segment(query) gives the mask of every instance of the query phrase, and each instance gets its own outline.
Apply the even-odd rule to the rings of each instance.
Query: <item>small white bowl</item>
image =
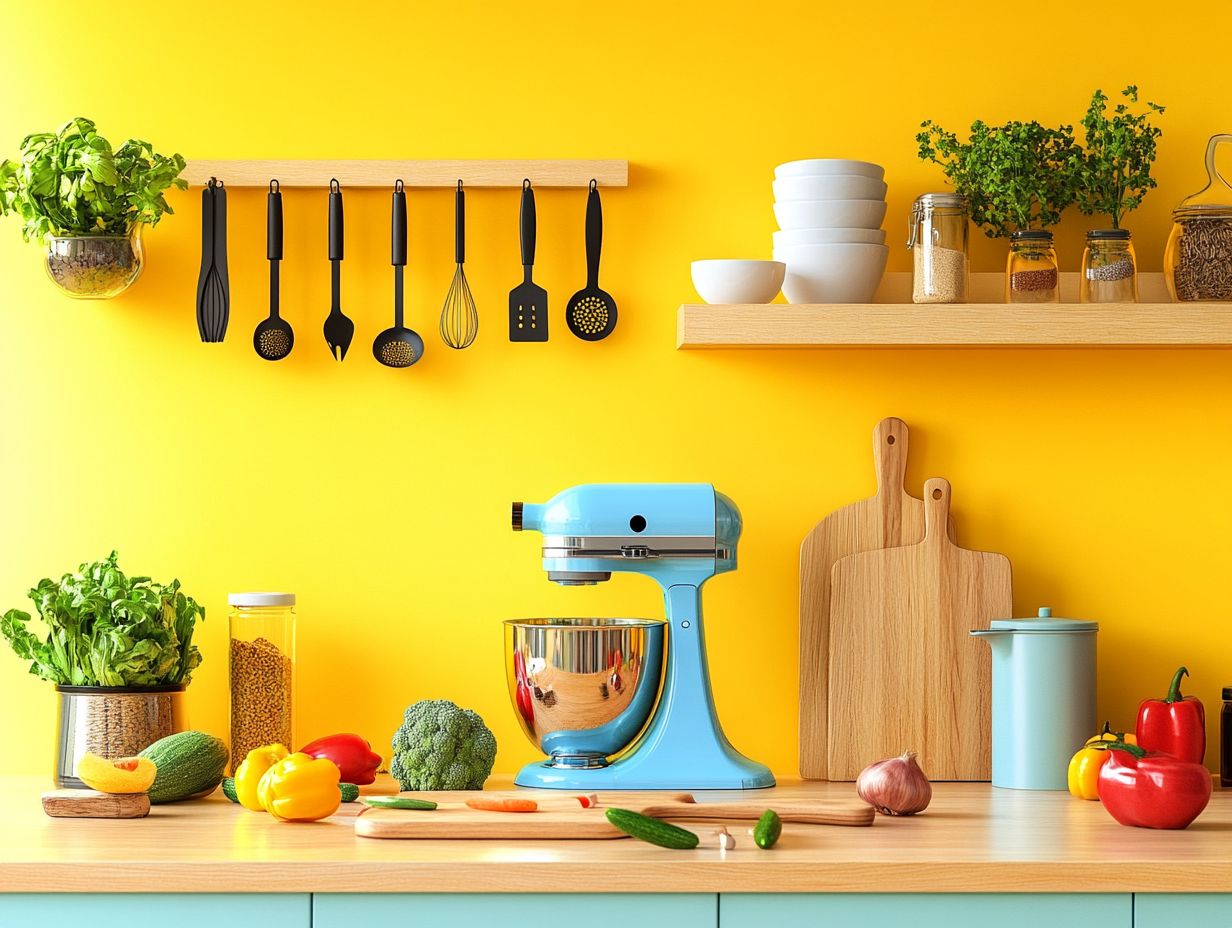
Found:
[[[843,228],[833,229],[808,229],[772,232],[774,247],[815,244],[839,244],[846,243],[885,244],[885,231],[880,229]]]
[[[779,202],[805,200],[847,199],[884,199],[887,191],[887,184],[881,180],[852,174],[794,176],[773,181],[772,186],[775,199]]]
[[[826,200],[805,200],[774,203],[774,211],[780,230],[792,230],[850,228],[879,229],[884,219],[887,205],[883,199],[830,199]]]
[[[845,174],[857,174],[877,180],[884,180],[884,168],[878,164],[857,160],[825,158],[790,161],[775,167],[775,178],[780,178],[810,175]]]
[[[791,303],[870,303],[883,276],[889,251],[888,246],[846,243],[785,246],[775,249],[775,258],[786,263],[787,273],[782,286],[783,293]]]
[[[693,261],[691,267],[692,281],[697,292],[706,303],[714,304],[769,303],[777,296],[783,284],[786,267],[782,262],[773,260],[739,260],[713,259]]]

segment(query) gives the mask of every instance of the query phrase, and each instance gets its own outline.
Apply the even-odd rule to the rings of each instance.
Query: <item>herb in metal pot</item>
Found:
[[[1110,217],[1113,228],[1119,228],[1124,214],[1138,207],[1146,193],[1158,185],[1150,174],[1161,130],[1151,123],[1151,115],[1163,115],[1165,107],[1146,101],[1145,111],[1133,112],[1129,103],[1139,103],[1138,88],[1132,84],[1120,93],[1130,101],[1118,103],[1109,118],[1108,111],[1109,98],[1097,89],[1082,122],[1085,132],[1084,156],[1079,163],[1076,194],[1078,207],[1085,215],[1104,214]]]
[[[186,189],[188,183],[178,177],[186,166],[182,155],[163,156],[155,152],[150,142],[129,139],[116,150],[97,131],[94,122],[78,116],[53,133],[35,133],[22,140],[20,161],[0,161],[0,216],[14,211],[24,219],[23,236],[28,241],[40,241],[51,236],[126,235],[138,224],[156,225],[163,215],[173,212],[163,195],[168,188]]]
[[[115,551],[106,560],[81,565],[78,574],[66,574],[57,582],[45,578],[28,593],[50,633],[42,639],[29,629],[30,614],[13,609],[0,616],[0,631],[20,658],[31,661],[30,673],[60,685],[137,687],[188,683],[192,672],[201,662],[200,651],[191,643],[196,620],[204,620],[204,609],[181,592],[178,579],[167,585],[156,584],[147,577],[128,577],[118,569]]]

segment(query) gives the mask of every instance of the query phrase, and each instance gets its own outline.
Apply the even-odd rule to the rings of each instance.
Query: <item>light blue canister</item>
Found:
[[[992,785],[1005,788],[1037,790],[1066,790],[1069,758],[1096,732],[1096,622],[1052,617],[1050,608],[1040,608],[1038,618],[993,620],[989,629],[972,630],[971,635],[985,638],[992,647]]]

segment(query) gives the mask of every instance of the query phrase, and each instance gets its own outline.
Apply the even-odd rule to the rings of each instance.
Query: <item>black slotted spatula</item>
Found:
[[[511,342],[544,342],[548,340],[547,294],[545,289],[533,283],[532,276],[535,251],[537,226],[534,196],[530,180],[526,179],[523,184],[520,211],[520,241],[524,280],[509,293],[509,338]]]

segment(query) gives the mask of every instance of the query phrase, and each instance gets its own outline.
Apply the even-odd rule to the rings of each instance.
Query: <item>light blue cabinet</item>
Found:
[[[1229,928],[1232,924],[1232,894],[1136,894],[1134,898],[1134,928],[1175,928],[1179,925],[1189,928]]]
[[[342,894],[314,894],[312,928],[353,928],[357,924],[378,925],[382,928],[497,928],[501,926],[556,925],[575,921],[636,926],[640,928],[717,928],[718,898],[712,894],[670,894],[652,895],[630,894]]]
[[[169,925],[175,928],[256,928],[275,925],[279,928],[311,928],[311,900],[309,894],[131,894],[48,894],[0,894],[0,926],[7,928],[135,928],[145,925]]]
[[[1107,928],[1133,928],[1133,906],[1131,894],[839,894],[725,894],[720,897],[719,928],[861,928],[970,928],[1040,928],[1090,928],[1091,924]]]

